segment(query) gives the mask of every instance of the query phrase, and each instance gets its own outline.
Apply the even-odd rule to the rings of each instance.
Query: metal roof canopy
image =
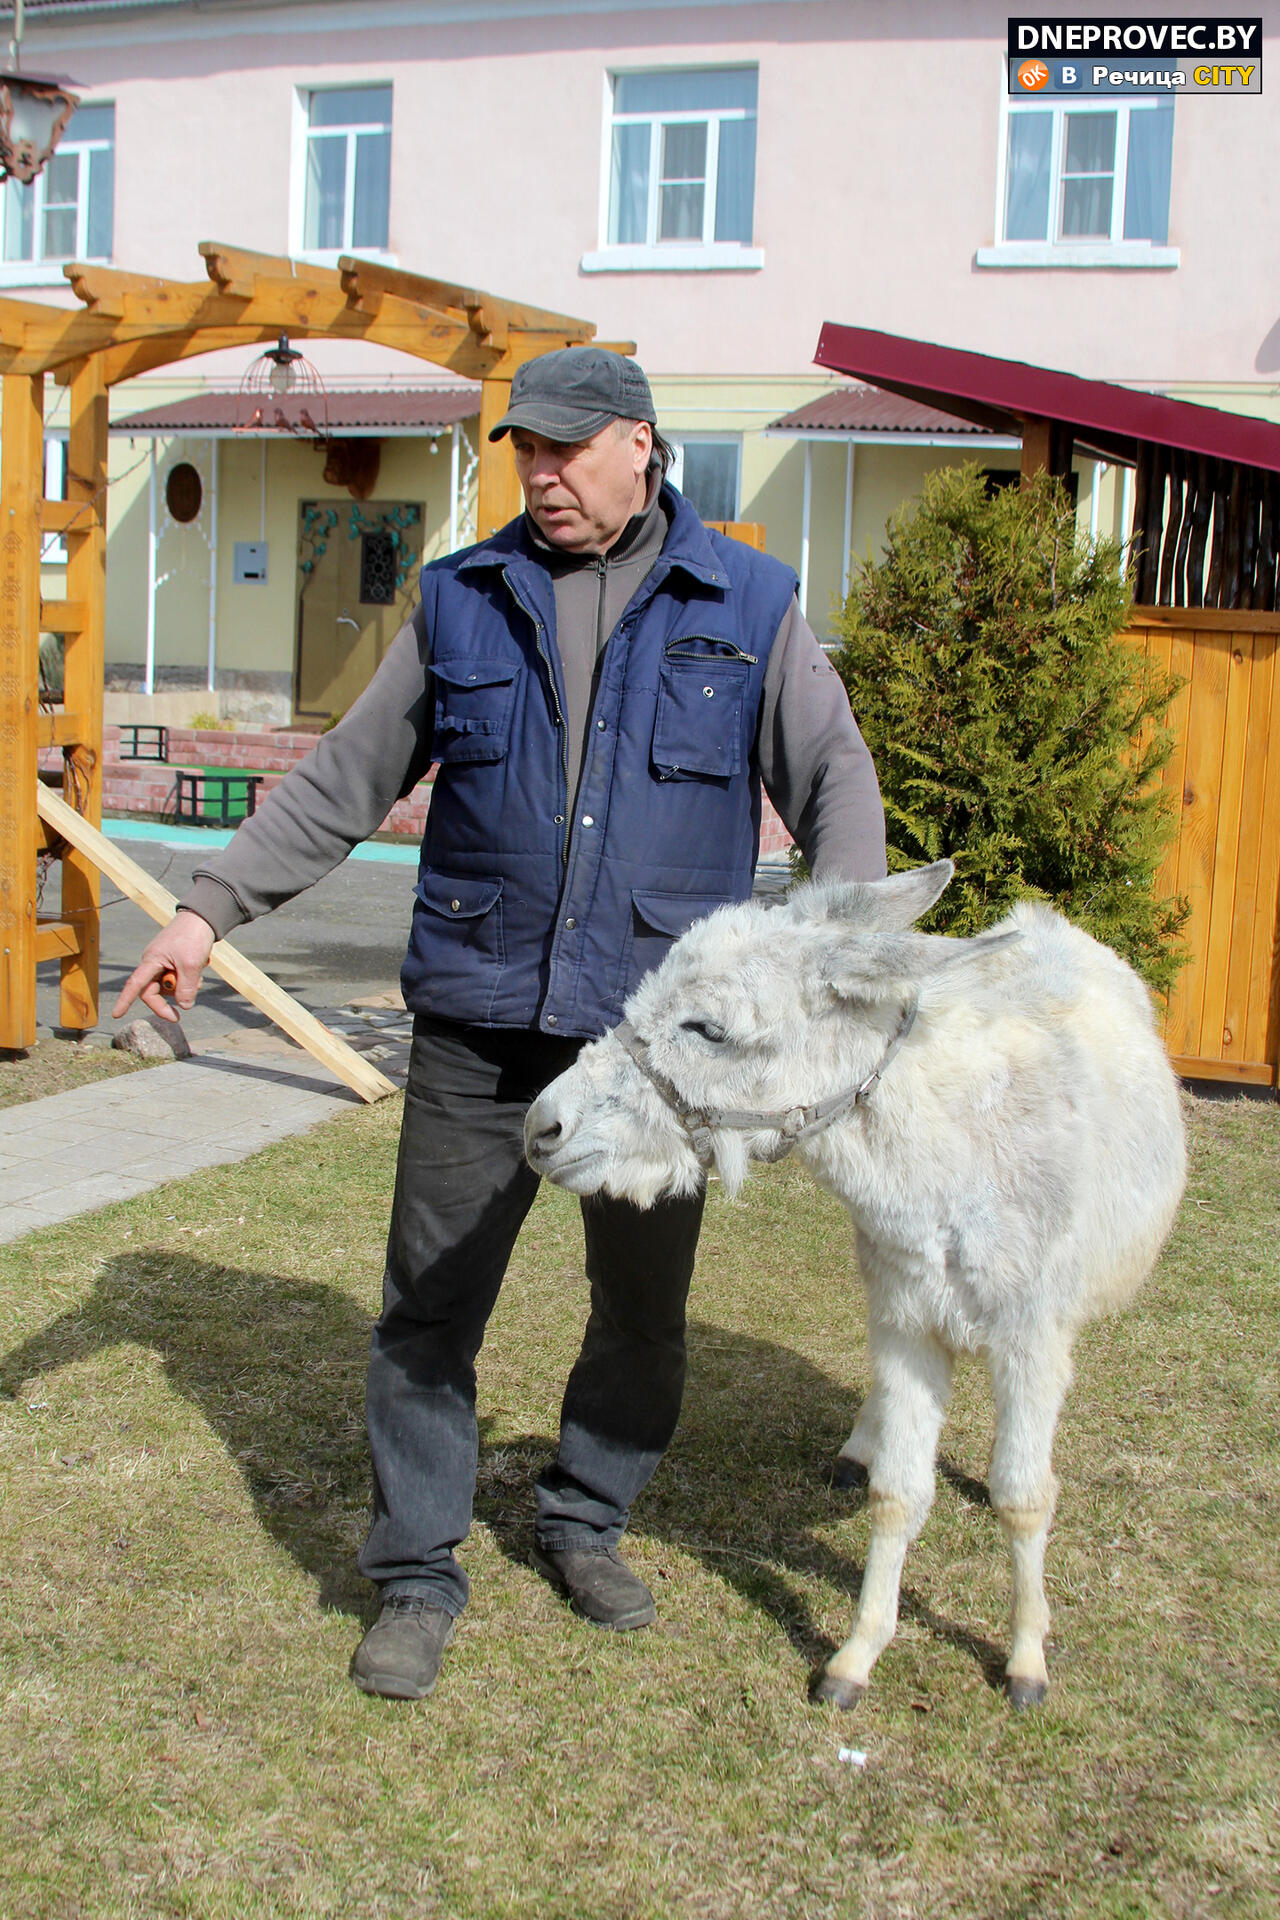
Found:
[[[261,424],[244,425],[245,415],[252,410],[244,395],[234,391],[199,394],[115,419],[110,426],[111,435],[141,438],[191,435],[216,438],[257,439],[290,434],[306,436],[316,429],[351,438],[432,438],[480,412],[480,386],[462,389],[327,390],[323,403],[290,394],[263,404]],[[311,428],[302,416],[310,412]]]
[[[998,435],[990,428],[961,418],[953,413],[902,398],[883,388],[860,383],[832,390],[774,420],[766,430],[767,435],[841,443],[848,441],[871,444],[946,445],[959,442],[1005,449],[1019,445],[1018,435]]]
[[[816,364],[859,378],[924,406],[938,407],[996,431],[1021,433],[1023,478],[1043,470],[1065,477],[1076,449],[1137,470],[1129,554],[1138,604],[1273,612],[1280,604],[1280,424],[1030,365],[876,331],[825,323],[815,353]]]
[[[1077,447],[1119,464],[1136,465],[1143,442],[1280,473],[1280,425],[1046,368],[877,331],[827,322],[823,325],[814,359],[818,365],[858,378],[927,407],[939,409],[1000,433],[1018,433],[1029,422],[1052,422],[1070,429]]]

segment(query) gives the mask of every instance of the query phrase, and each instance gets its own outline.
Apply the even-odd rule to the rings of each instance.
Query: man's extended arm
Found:
[[[425,624],[419,607],[395,638],[371,682],[343,719],[241,825],[229,846],[209,864],[199,868],[174,920],[151,941],[113,1008],[117,1018],[138,996],[163,1019],[177,1017],[158,990],[161,976],[170,969],[178,976],[174,998],[179,1008],[191,1007],[213,942],[241,924],[273,909],[322,878],[382,823],[395,801],[412,790],[430,765],[432,743]]]
[[[758,757],[763,784],[781,819],[799,846],[815,879],[876,879],[886,873],[884,813],[873,763],[852,714],[843,684],[793,600],[776,637],[767,665],[758,741]]]

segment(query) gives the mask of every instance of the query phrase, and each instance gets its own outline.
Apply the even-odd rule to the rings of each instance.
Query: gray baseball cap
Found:
[[[591,438],[613,419],[641,420],[656,426],[656,412],[646,375],[634,360],[602,347],[578,346],[547,353],[518,367],[513,377],[509,409],[489,433],[489,441],[497,441],[516,426],[555,441],[568,442]]]

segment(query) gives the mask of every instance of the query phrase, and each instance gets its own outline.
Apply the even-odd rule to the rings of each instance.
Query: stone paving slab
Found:
[[[308,1130],[360,1101],[300,1049],[264,1033],[255,1052],[210,1050],[188,1060],[84,1086],[0,1111],[0,1242],[11,1242],[26,1233],[141,1194],[169,1180],[248,1157],[276,1141]]]

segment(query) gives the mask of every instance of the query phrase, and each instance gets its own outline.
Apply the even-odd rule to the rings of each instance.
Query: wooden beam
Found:
[[[63,635],[79,634],[85,626],[88,610],[85,602],[65,600],[59,601],[42,599],[40,603],[40,631]]]
[[[597,331],[593,323],[560,313],[534,307],[493,294],[344,255],[337,262],[344,287],[363,300],[377,294],[393,294],[412,301],[465,313],[473,331],[481,335],[492,333],[497,325],[504,333],[531,330],[559,335],[563,344],[581,343],[592,339]]]
[[[77,298],[101,318],[120,319],[124,316],[126,296],[140,294],[152,299],[163,296],[172,283],[156,276],[137,275],[95,264],[67,263],[62,270]]]
[[[107,492],[109,397],[99,358],[82,363],[70,385],[70,426],[67,450],[67,501],[90,517],[84,537],[69,542],[67,569],[68,605],[82,610],[78,626],[64,631],[64,704],[87,721],[80,736],[64,754],[64,798],[95,827],[101,824],[103,777],[102,729],[105,637],[106,560],[105,502]],[[87,1031],[98,1025],[100,941],[99,924],[100,879],[97,865],[79,850],[71,847],[63,857],[61,908],[83,930],[77,950],[63,958],[60,985],[60,1023],[64,1029]]]
[[[99,521],[98,510],[93,503],[70,500],[46,500],[41,501],[40,516],[41,529],[43,533],[76,534],[90,532]]]
[[[85,741],[92,724],[90,717],[87,713],[62,711],[57,713],[41,712],[37,718],[37,738],[39,749],[80,745]]]
[[[398,1091],[391,1082],[227,942],[216,941],[210,959],[211,968],[367,1102],[371,1102]],[[89,858],[117,887],[161,924],[167,924],[176,909],[176,898],[48,788],[37,785],[37,806],[44,821]]]
[[[37,964],[53,960],[79,957],[84,928],[67,921],[38,917],[35,938],[35,957]]]
[[[251,298],[256,280],[261,277],[273,280],[292,279],[342,291],[342,278],[339,270],[278,255],[271,255],[211,241],[201,241],[197,250],[204,260],[208,276],[221,291]]]
[[[34,1045],[36,1022],[36,823],[40,534],[39,510],[43,489],[43,378],[5,376],[0,401],[0,740],[5,743],[0,769],[0,1049],[21,1050]]]

